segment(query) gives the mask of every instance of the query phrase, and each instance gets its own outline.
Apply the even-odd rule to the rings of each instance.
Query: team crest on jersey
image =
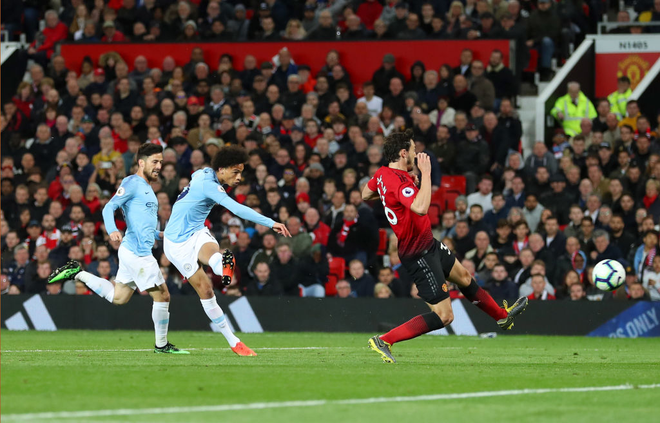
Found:
[[[411,197],[414,193],[414,189],[410,187],[407,187],[402,190],[403,197]]]
[[[218,191],[222,193],[226,193],[225,192],[224,188],[220,185],[218,185]]]
[[[448,292],[448,287],[446,283],[443,283],[442,288],[444,292]]]
[[[187,272],[191,271],[192,269],[192,265],[188,263],[187,262],[184,266],[184,270]]]
[[[125,192],[125,191],[124,187],[119,187],[116,193],[117,196],[122,196]]]

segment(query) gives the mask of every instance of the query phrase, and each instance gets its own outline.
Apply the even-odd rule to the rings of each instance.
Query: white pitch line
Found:
[[[154,350],[152,349],[34,349],[30,350],[0,350],[0,353],[37,353],[44,352],[48,353],[61,352],[65,353],[80,352],[149,352]],[[321,350],[332,349],[351,348],[349,347],[284,347],[280,348],[274,347],[265,347],[261,348],[252,348],[255,350]],[[230,348],[183,348],[189,351],[220,351],[227,350]]]
[[[315,400],[253,403],[159,408],[99,410],[63,412],[50,412],[19,414],[11,414],[2,416],[4,421],[25,421],[39,419],[84,418],[119,416],[150,415],[162,414],[234,411],[323,406],[372,404],[379,403],[430,401],[524,395],[555,393],[564,393],[629,390],[638,389],[653,389],[660,388],[659,384],[635,385],[627,384],[623,385],[592,387],[531,389],[473,392],[414,396],[379,397],[356,399],[330,400]]]

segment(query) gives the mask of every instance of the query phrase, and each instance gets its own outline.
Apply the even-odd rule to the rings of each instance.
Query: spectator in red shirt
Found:
[[[545,278],[542,274],[533,274],[531,283],[533,289],[533,293],[528,296],[528,299],[533,300],[555,300],[556,298],[545,290],[546,283]]]
[[[359,6],[356,13],[360,18],[362,22],[368,30],[373,30],[374,24],[376,20],[380,17],[383,9],[383,7],[378,1],[374,0],[366,0]]]
[[[326,247],[328,242],[328,238],[330,234],[331,228],[320,220],[320,215],[317,209],[313,208],[309,208],[304,215],[304,219],[306,230],[312,236],[313,244],[320,244]]]
[[[28,57],[34,60],[45,68],[48,66],[48,62],[54,52],[55,45],[61,41],[66,39],[68,35],[68,29],[66,25],[60,22],[57,12],[53,10],[48,10],[45,14],[46,28],[35,36],[35,40],[30,46],[27,51]]]
[[[105,21],[103,25],[103,29],[104,35],[101,40],[103,42],[119,42],[126,41],[124,34],[117,30],[113,21]]]

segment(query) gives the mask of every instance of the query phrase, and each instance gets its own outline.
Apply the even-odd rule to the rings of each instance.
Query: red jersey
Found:
[[[377,192],[383,205],[386,216],[398,239],[398,245],[399,255],[401,259],[419,256],[426,250],[430,249],[434,240],[428,215],[421,216],[413,212],[410,208],[419,191],[412,177],[404,171],[387,167],[381,167],[367,185],[371,191]]]

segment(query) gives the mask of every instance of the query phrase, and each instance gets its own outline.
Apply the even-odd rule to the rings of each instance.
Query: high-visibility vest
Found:
[[[570,137],[574,136],[581,133],[580,121],[584,118],[594,119],[597,115],[596,109],[588,98],[580,91],[578,98],[578,102],[577,107],[573,102],[569,94],[561,97],[557,100],[550,114],[556,119],[559,120],[558,113],[563,113],[563,119],[561,122],[565,133]]]
[[[620,119],[626,115],[626,108],[628,100],[632,93],[632,89],[629,88],[626,92],[622,93],[616,91],[609,95],[607,98],[611,106],[611,111],[616,114],[618,119]]]

